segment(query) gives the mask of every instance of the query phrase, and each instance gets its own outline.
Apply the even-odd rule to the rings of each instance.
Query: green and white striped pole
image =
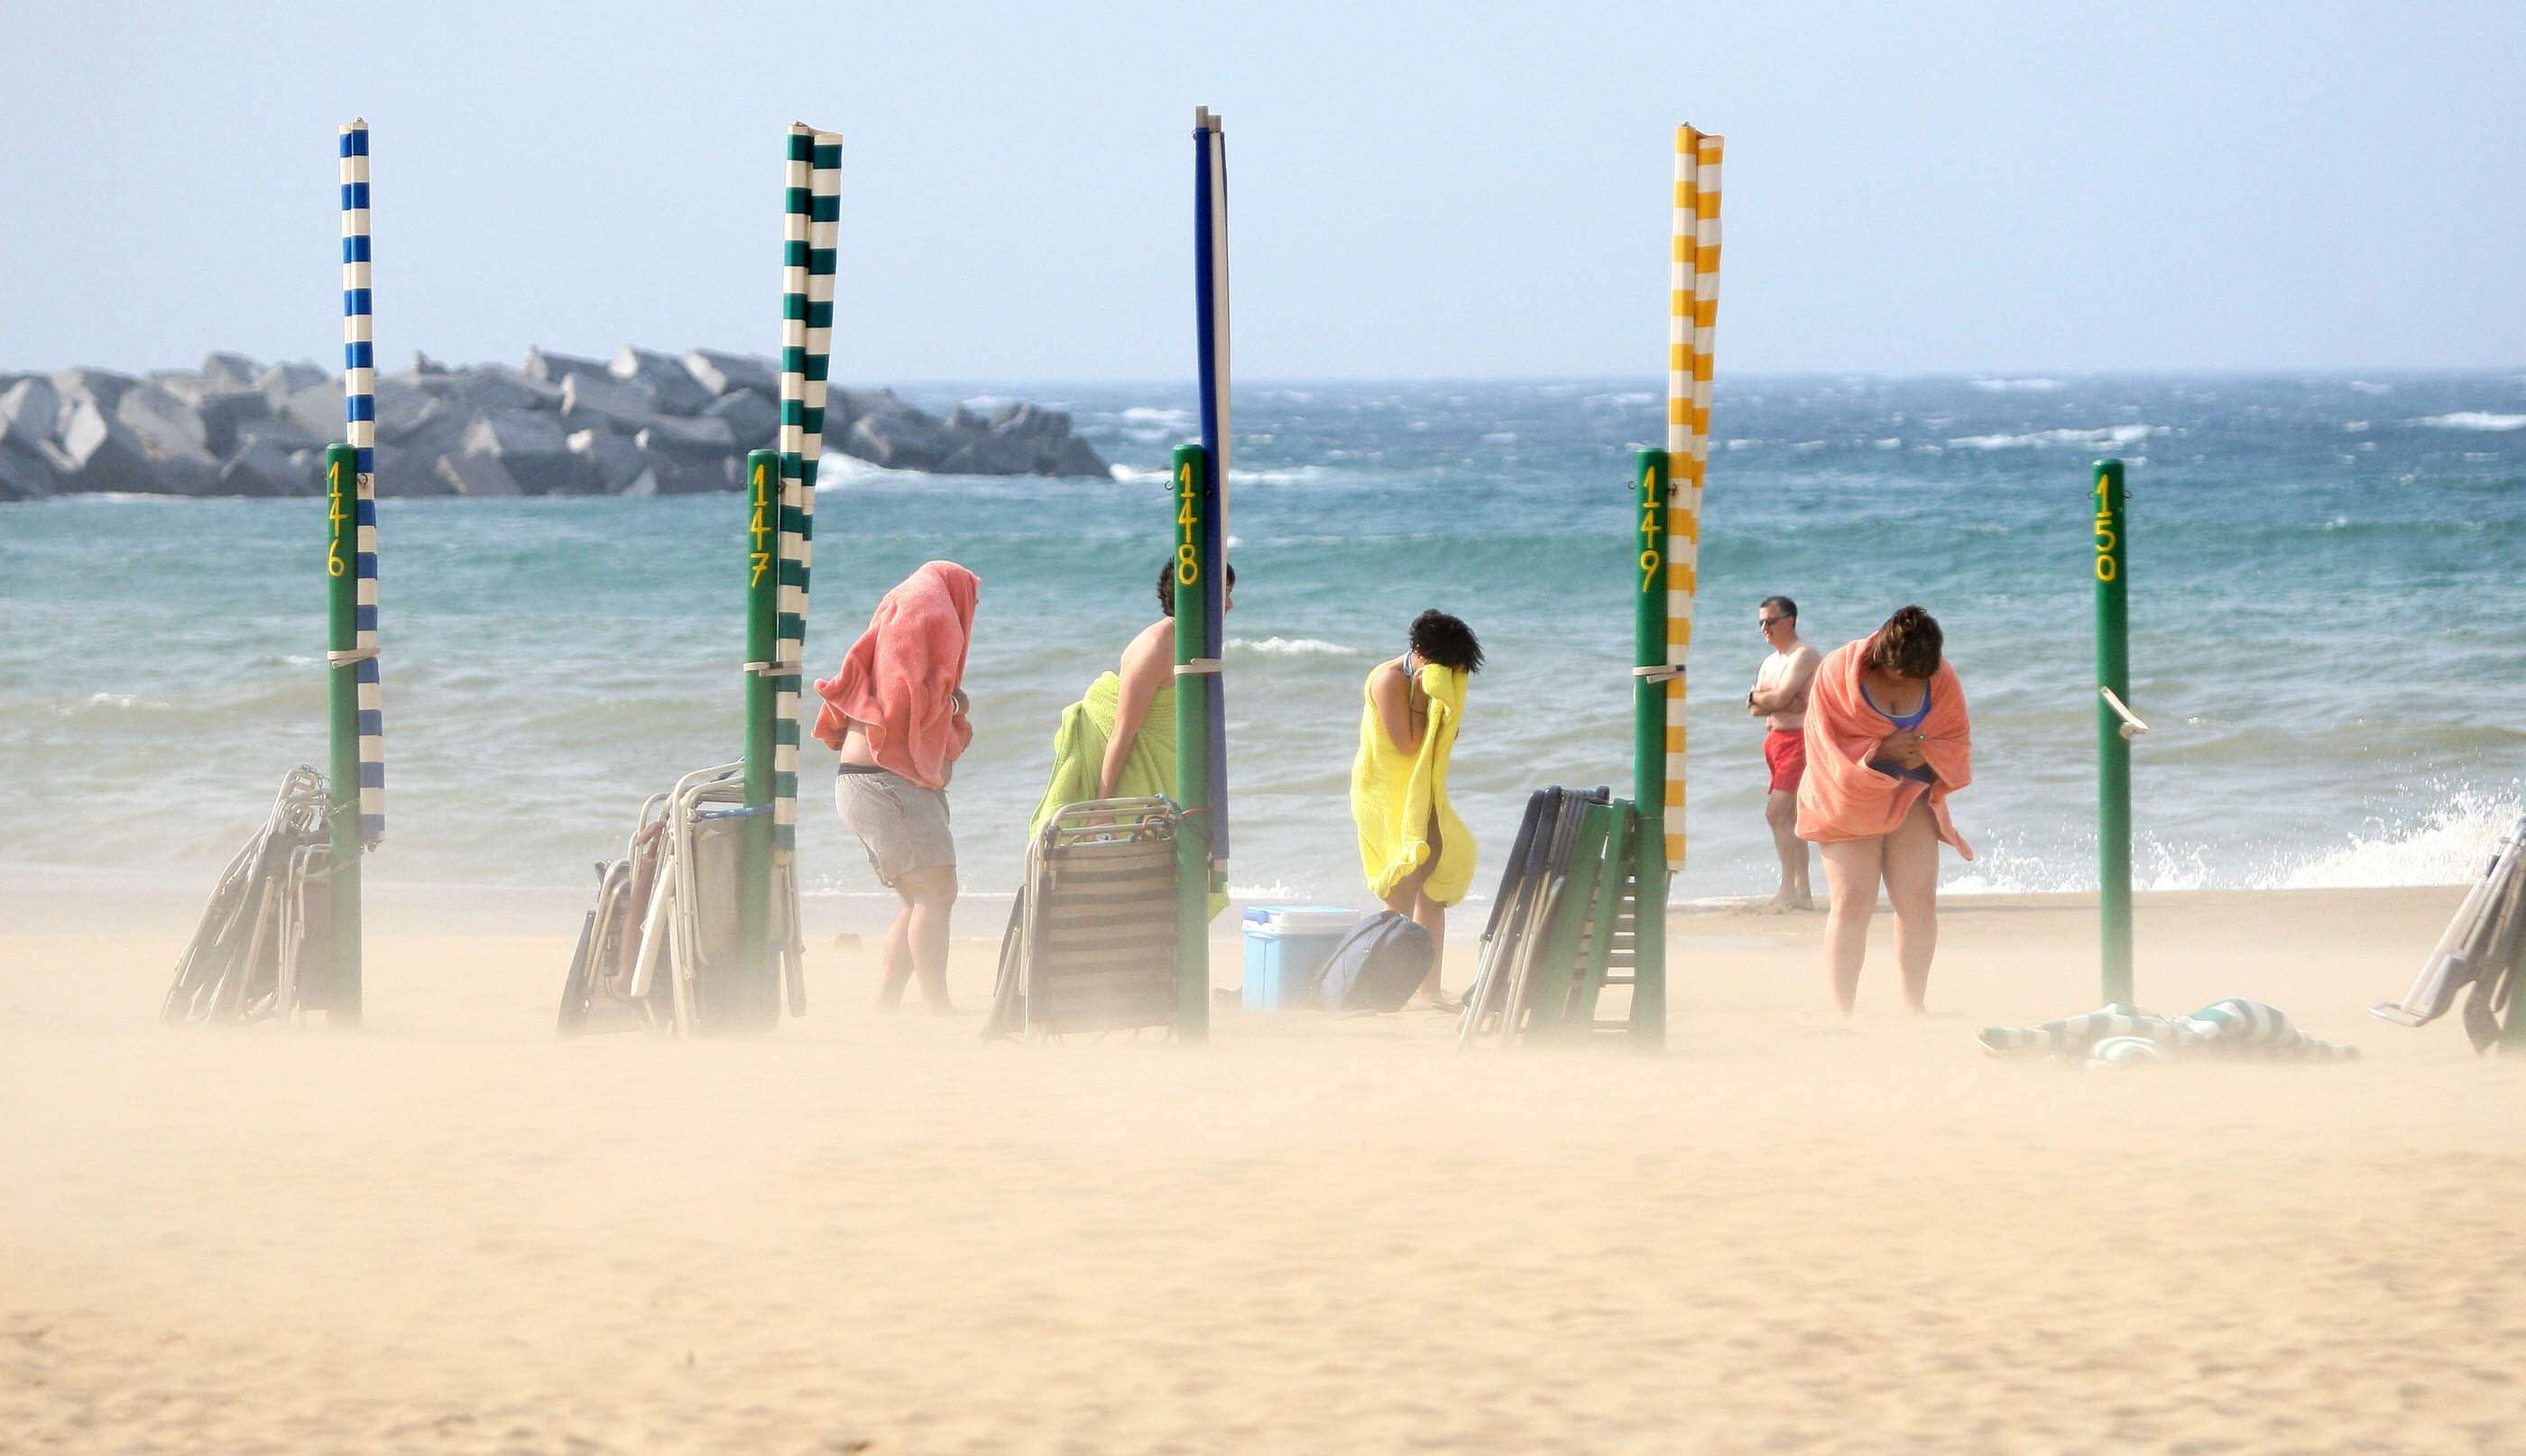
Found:
[[[2134,1004],[2131,879],[2130,743],[2121,707],[2128,702],[2127,543],[2129,534],[2122,461],[2106,460],[2096,463],[2092,494],[2097,692],[2097,714],[2099,778],[2100,951],[2102,999],[2109,1004]]]
[[[1175,728],[1178,759],[1176,793],[1180,809],[1177,886],[1179,1034],[1188,1040],[1206,1039],[1209,1012],[1209,894],[1212,878],[1211,832],[1213,825],[1210,716],[1202,681],[1219,669],[1215,645],[1208,640],[1206,604],[1214,532],[1208,528],[1218,504],[1205,448],[1186,443],[1173,451],[1176,718]]]

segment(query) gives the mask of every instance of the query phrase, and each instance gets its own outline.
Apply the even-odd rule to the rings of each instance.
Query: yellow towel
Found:
[[[1111,671],[1094,679],[1081,701],[1066,709],[1053,740],[1054,771],[1030,824],[1030,838],[1040,832],[1045,823],[1064,805],[1097,798],[1104,755],[1119,715],[1120,678]],[[1156,690],[1115,789],[1115,797],[1175,796],[1178,758],[1175,739],[1176,685],[1171,678]]]
[[[1366,685],[1358,752],[1352,769],[1351,805],[1358,831],[1363,868],[1373,892],[1382,898],[1431,857],[1429,830],[1435,817],[1442,842],[1438,863],[1424,882],[1424,891],[1439,904],[1453,905],[1466,895],[1475,874],[1476,843],[1445,796],[1447,769],[1465,702],[1467,683],[1465,673],[1434,664],[1423,667],[1418,677],[1430,699],[1429,721],[1418,753],[1406,754],[1388,737]]]

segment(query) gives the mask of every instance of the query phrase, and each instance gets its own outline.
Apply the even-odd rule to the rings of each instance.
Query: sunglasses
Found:
[[[1777,616],[1766,618],[1759,618],[1757,623],[1758,628],[1764,628],[1782,622],[1793,620],[1785,616]]]

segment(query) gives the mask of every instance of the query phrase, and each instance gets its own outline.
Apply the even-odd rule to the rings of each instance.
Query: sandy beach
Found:
[[[979,1042],[976,1018],[872,1017],[866,966],[822,935],[809,963],[813,1014],[764,1042],[675,1044],[626,1034],[556,1044],[548,1029],[575,905],[383,888],[375,897],[367,1030],[170,1031],[150,1016],[194,906],[174,896],[117,908],[70,889],[22,898],[0,938],[0,1451],[2499,1451],[2526,1447],[2526,1268],[2514,1257],[2526,1166],[2514,1143],[2521,1067],[2476,1062],[2451,1025],[2412,1033],[2366,1021],[2359,1007],[2398,992],[2460,893],[2452,889],[2144,896],[2140,924],[2143,1000],[2168,1010],[2251,993],[2369,1054],[2353,1066],[2173,1068],[2108,1075],[1987,1061],[1970,1038],[1978,1023],[2064,1015],[2094,1002],[2093,906],[2073,897],[1951,904],[1927,1020],[1904,1019],[1876,960],[1848,1027],[1824,1016],[1814,916],[1682,915],[1671,1054],[1454,1050],[1447,1018],[1222,1017],[1206,1049],[1116,1040],[1036,1048]],[[956,992],[980,1006],[992,947],[959,944]]]

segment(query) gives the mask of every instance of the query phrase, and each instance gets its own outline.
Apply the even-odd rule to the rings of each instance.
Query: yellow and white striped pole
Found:
[[[1685,863],[1687,661],[1692,640],[1702,491],[1706,476],[1715,322],[1719,278],[1722,138],[1684,125],[1677,129],[1671,274],[1667,437],[1672,484],[1667,520],[1667,664],[1677,670],[1667,680],[1664,823],[1667,871],[1679,872]]]

